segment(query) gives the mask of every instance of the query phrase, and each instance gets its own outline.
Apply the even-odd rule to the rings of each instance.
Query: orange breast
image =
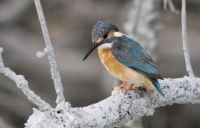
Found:
[[[110,74],[119,79],[122,81],[127,81],[132,82],[138,86],[144,86],[152,90],[155,90],[155,88],[151,81],[144,75],[134,70],[129,68],[122,64],[118,62],[112,54],[111,49],[109,48],[98,48],[98,51],[99,57],[102,63],[108,71]]]
[[[124,66],[117,61],[112,54],[110,49],[108,48],[100,48],[98,49],[99,57],[102,63],[108,71],[111,74],[119,79],[123,81],[127,81],[129,79],[124,75],[121,74],[125,74],[125,70]]]

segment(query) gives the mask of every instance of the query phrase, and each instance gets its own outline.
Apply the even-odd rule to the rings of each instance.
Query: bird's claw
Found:
[[[126,84],[127,86],[127,81],[124,82],[119,85],[119,86],[121,89],[125,89]]]
[[[133,84],[127,85],[129,83],[127,81],[123,82],[123,83],[119,85],[119,87],[127,92],[135,89],[135,86]]]
[[[118,87],[126,92],[130,91],[135,90],[135,86],[133,84],[127,85],[129,83],[126,81],[122,83],[117,87],[117,86],[112,86],[112,91],[116,90],[116,88],[118,88]]]
[[[127,91],[134,90],[135,88],[136,87],[132,84],[127,87]]]

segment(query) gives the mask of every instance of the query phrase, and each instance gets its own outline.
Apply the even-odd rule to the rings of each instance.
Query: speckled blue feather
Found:
[[[112,51],[114,57],[122,64],[145,75],[150,78],[150,79],[155,86],[161,95],[163,95],[162,91],[161,91],[159,82],[157,80],[160,76],[158,72],[158,69],[154,63],[151,57],[145,50],[141,45],[132,39],[126,36],[121,36],[123,37],[115,37],[111,38],[106,41],[107,43],[110,42],[110,43],[113,42]]]
[[[144,74],[149,77],[156,78],[157,78],[158,72],[158,70],[151,57],[150,56],[144,49],[140,44],[130,38],[129,38],[125,36],[121,37],[114,37],[109,40],[112,40],[113,44],[112,48],[112,52],[114,56],[119,62],[128,67],[138,71]]]

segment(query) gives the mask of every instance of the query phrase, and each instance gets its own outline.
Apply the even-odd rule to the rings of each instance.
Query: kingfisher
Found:
[[[129,36],[120,32],[119,33],[119,29],[114,21],[97,21],[92,30],[92,40],[93,44],[86,54],[83,59],[83,62],[97,47],[99,57],[101,62],[110,74],[115,77],[122,81],[122,83],[119,87],[124,88],[128,83],[129,89],[130,90],[131,90],[136,87],[143,87],[152,91],[156,91],[157,90],[163,97],[164,95],[159,85],[158,79],[163,79],[161,75],[159,74],[158,69],[150,55],[140,44]]]

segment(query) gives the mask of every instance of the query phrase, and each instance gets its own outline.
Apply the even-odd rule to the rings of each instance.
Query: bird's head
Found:
[[[84,60],[91,54],[93,50],[100,46],[109,47],[112,45],[110,44],[108,44],[112,42],[108,41],[105,41],[108,39],[113,37],[116,31],[117,33],[119,30],[116,24],[114,23],[116,22],[110,21],[97,21],[92,30],[92,40],[93,44],[91,48],[88,51],[83,59]]]
[[[114,36],[114,32],[118,32],[119,30],[116,24],[114,23],[116,22],[110,21],[97,21],[92,30],[92,39],[93,43],[99,43],[107,39],[108,38],[110,38]]]

